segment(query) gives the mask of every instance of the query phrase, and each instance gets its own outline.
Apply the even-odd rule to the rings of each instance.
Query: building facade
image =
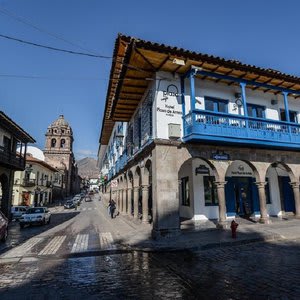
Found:
[[[35,158],[31,154],[27,154],[26,159],[26,166],[24,171],[19,171],[15,172],[14,180],[13,193],[13,205],[38,206],[45,206],[53,202],[53,191],[59,187],[59,185],[62,190],[62,179],[58,170],[57,170],[42,160]]]
[[[15,171],[25,170],[26,158],[27,143],[34,143],[35,141],[32,137],[4,113],[0,111],[0,204],[1,202],[0,208],[7,217],[10,213],[11,202],[13,191],[13,185],[14,175]],[[19,147],[20,151],[18,153],[17,148]]]
[[[78,193],[80,189],[80,183],[78,179],[78,172],[77,167],[75,163],[75,158],[73,152],[73,141],[74,141],[72,129],[68,122],[65,120],[63,115],[60,115],[58,119],[53,122],[47,129],[46,136],[46,140],[44,152],[45,158],[45,162],[60,171],[63,176],[63,196],[69,196]]]
[[[158,44],[120,35],[116,41],[111,75],[101,133],[98,160],[102,176],[108,176],[102,188],[105,199],[116,198],[120,211],[144,222],[152,222],[154,237],[170,236],[179,232],[181,220],[217,220],[217,225],[221,227],[237,216],[256,219],[263,223],[268,223],[270,215],[280,217],[290,215],[300,217],[300,101],[300,78],[269,69],[264,69],[235,61]]]

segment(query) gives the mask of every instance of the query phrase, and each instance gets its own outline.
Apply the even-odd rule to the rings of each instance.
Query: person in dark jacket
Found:
[[[109,209],[111,218],[113,219],[114,213],[116,208],[116,204],[114,200],[112,198],[109,202]]]

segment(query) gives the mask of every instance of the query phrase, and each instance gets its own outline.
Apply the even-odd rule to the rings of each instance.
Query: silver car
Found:
[[[48,224],[50,223],[51,215],[47,207],[34,207],[28,209],[25,214],[23,214],[19,220],[20,226],[22,228],[24,228],[25,225],[40,224],[40,225],[44,224]]]

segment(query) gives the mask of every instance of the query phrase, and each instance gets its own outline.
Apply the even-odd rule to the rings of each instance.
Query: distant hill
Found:
[[[97,166],[97,162],[96,160],[92,158],[87,157],[77,161],[78,170],[78,174],[83,178],[98,178],[99,174],[99,170]]]

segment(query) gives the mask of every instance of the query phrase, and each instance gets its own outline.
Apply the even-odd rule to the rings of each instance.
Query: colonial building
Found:
[[[46,134],[46,140],[44,152],[45,158],[45,162],[52,166],[58,170],[63,174],[63,195],[68,196],[75,193],[78,193],[80,188],[80,183],[78,177],[78,172],[73,152],[73,141],[74,141],[72,129],[67,121],[65,120],[63,115],[60,115],[58,119],[53,122],[48,128]]]
[[[15,172],[13,191],[13,205],[41,206],[44,206],[52,202],[53,198],[53,190],[57,188],[62,182],[59,171],[54,168],[41,159],[39,159],[28,153],[26,156],[26,166],[24,171],[19,171]]]
[[[108,176],[103,188],[105,201],[113,197],[117,202],[120,211],[144,222],[153,222],[153,237],[167,236],[179,233],[181,220],[216,220],[218,225],[222,227],[230,220],[238,216],[255,219],[263,223],[269,222],[270,216],[294,215],[300,218],[300,99],[300,78],[277,71],[244,64],[240,62],[150,42],[126,36],[119,35],[116,41],[101,132],[98,159],[102,176]]]
[[[34,143],[35,141],[33,138],[3,112],[0,112],[0,204],[1,202],[0,208],[6,216],[9,216],[10,211],[13,187],[14,172],[18,170],[24,170],[26,161],[25,159],[26,155],[27,143]],[[17,148],[18,146],[21,152],[17,152]]]

